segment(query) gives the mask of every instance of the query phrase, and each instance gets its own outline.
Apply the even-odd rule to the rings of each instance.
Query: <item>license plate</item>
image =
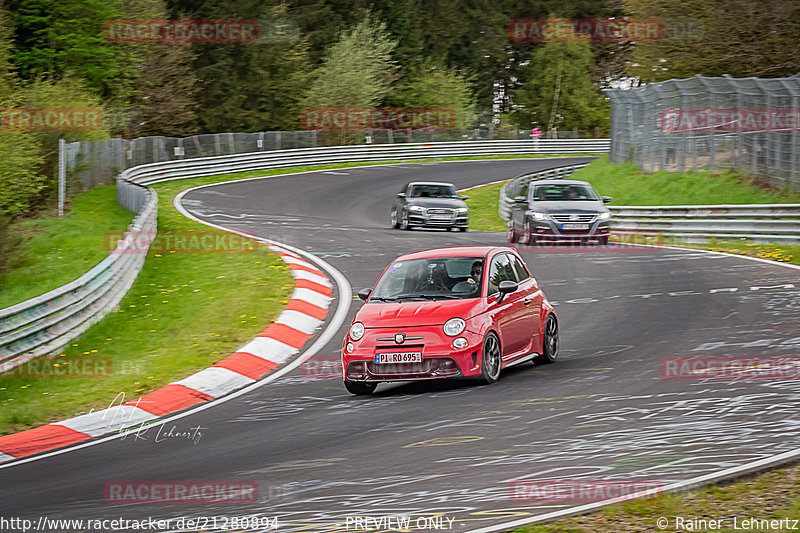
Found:
[[[404,352],[400,353],[375,353],[375,363],[379,364],[388,363],[407,363],[422,362],[422,356],[421,352]]]
[[[434,214],[429,217],[433,220],[450,220],[451,216],[447,214]]]
[[[578,230],[589,229],[589,224],[585,223],[564,223],[566,224],[562,224],[561,229],[568,230]]]

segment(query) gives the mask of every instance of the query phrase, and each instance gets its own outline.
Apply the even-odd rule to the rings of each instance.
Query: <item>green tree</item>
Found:
[[[476,117],[474,98],[468,78],[458,73],[445,68],[432,62],[426,62],[416,67],[411,69],[404,84],[388,98],[388,104],[404,107],[419,107],[450,108],[455,112],[456,120],[454,127],[460,129],[470,128]]]
[[[596,85],[591,82],[591,72],[595,64],[589,42],[545,43],[537,46],[531,56],[528,68],[530,72],[528,79],[514,94],[514,101],[516,108],[513,114],[518,124],[525,128],[537,122],[548,134],[555,129],[565,130],[574,129],[586,131],[594,127],[606,127],[608,123],[608,103],[601,95]]]
[[[120,48],[104,39],[103,34],[104,24],[111,19],[118,18],[119,12],[110,4],[101,0],[13,0],[10,5],[15,29],[15,44],[13,59],[23,80],[36,80],[45,78],[58,80],[68,72],[73,72],[86,81],[91,89],[105,96],[111,96],[120,91],[128,75],[123,69],[124,63],[120,62]]]
[[[633,17],[659,18],[665,21],[665,38],[659,41],[637,44],[628,66],[628,74],[646,82],[662,81],[668,79],[689,77],[694,75],[719,76],[726,74],[736,77],[790,77],[800,72],[798,37],[800,33],[800,3],[796,0],[729,0],[725,1],[683,0],[624,0],[623,4]]]
[[[0,151],[3,155],[0,159],[0,273],[5,262],[6,245],[10,242],[6,233],[8,225],[12,219],[28,212],[45,185],[47,178],[40,172],[43,159],[37,139],[29,133],[11,130],[6,127],[6,116],[0,123]],[[0,108],[5,109],[16,106],[13,94],[16,81],[10,60],[11,46],[11,31],[4,12],[0,12]]]
[[[187,136],[196,134],[198,129],[198,98],[199,79],[192,69],[195,58],[189,45],[181,44],[153,44],[146,52],[140,75],[134,82],[133,110],[127,118],[128,136],[162,135],[167,136]]]
[[[378,105],[392,90],[398,75],[396,63],[392,57],[392,53],[397,45],[397,40],[391,37],[384,22],[380,22],[368,13],[354,27],[341,32],[339,40],[329,48],[322,65],[308,91],[305,104],[312,107],[368,107]]]
[[[269,32],[270,25],[288,21],[285,4],[270,7],[258,3],[236,14],[244,18],[259,20],[266,31],[261,31],[258,42],[229,44],[197,44],[192,48],[196,57],[193,66],[199,80],[197,88],[198,112],[201,132],[210,133],[223,132],[298,129],[303,89],[308,87],[312,67],[308,54],[308,43],[297,34],[277,35]],[[226,6],[221,6],[219,12],[206,5],[205,10],[192,15],[196,17],[231,18]]]

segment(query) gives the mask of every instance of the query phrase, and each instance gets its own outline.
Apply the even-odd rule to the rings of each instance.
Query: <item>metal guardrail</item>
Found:
[[[156,232],[157,212],[156,194],[150,189],[132,185],[138,189],[139,203],[142,207],[141,212],[135,217],[115,249],[102,261],[81,277],[74,281],[37,297],[4,309],[0,309],[0,372],[9,370],[31,359],[59,350],[114,308],[134,282],[144,262],[146,251]],[[126,253],[126,248],[136,243],[137,253]]]
[[[648,206],[608,206],[612,213],[612,230],[617,232],[655,234],[666,235],[685,242],[705,242],[713,239],[722,240],[731,239],[735,240],[744,239],[750,243],[800,245],[800,204],[750,204],[744,205]]]
[[[663,235],[685,242],[706,242],[713,239],[742,239],[755,244],[778,244],[800,245],[800,204],[737,204],[729,205],[634,206],[607,206],[612,213],[611,228],[613,232],[652,235]],[[509,222],[514,199],[524,183],[536,180],[565,178],[586,164],[568,166],[522,175],[510,181],[500,189],[499,214],[505,220]]]
[[[151,163],[127,169],[117,178],[118,202],[138,214],[116,249],[98,265],[75,281],[40,296],[0,310],[0,373],[32,359],[59,350],[116,306],[133,283],[143,265],[147,249],[155,236],[157,224],[157,194],[148,185],[171,180],[255,170],[317,164],[364,161],[404,160],[455,156],[599,153],[609,152],[609,139],[542,139],[509,141],[499,140],[352,146],[281,150]],[[125,248],[135,242],[135,253],[125,253]]]

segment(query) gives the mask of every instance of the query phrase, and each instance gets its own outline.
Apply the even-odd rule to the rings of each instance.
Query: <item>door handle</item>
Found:
[[[529,304],[533,301],[532,300],[531,298],[528,298],[524,300],[524,304],[528,305]]]

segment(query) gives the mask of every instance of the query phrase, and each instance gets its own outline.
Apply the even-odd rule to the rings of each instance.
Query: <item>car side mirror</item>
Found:
[[[463,201],[464,201],[468,200],[469,196],[465,195],[462,195],[458,198]]]
[[[397,194],[397,197],[402,198],[406,198],[406,193],[405,193],[402,192]]]
[[[498,305],[500,304],[504,298],[506,294],[512,293],[518,289],[518,283],[513,281],[505,280],[500,282],[498,286],[499,294],[497,298]]]
[[[369,297],[371,293],[372,289],[368,288],[364,288],[357,292],[359,298],[364,301],[366,301]]]
[[[517,196],[512,200],[516,203],[527,203],[527,197],[525,196]]]
[[[613,198],[609,196],[602,196],[602,199],[603,203],[609,203]]]

